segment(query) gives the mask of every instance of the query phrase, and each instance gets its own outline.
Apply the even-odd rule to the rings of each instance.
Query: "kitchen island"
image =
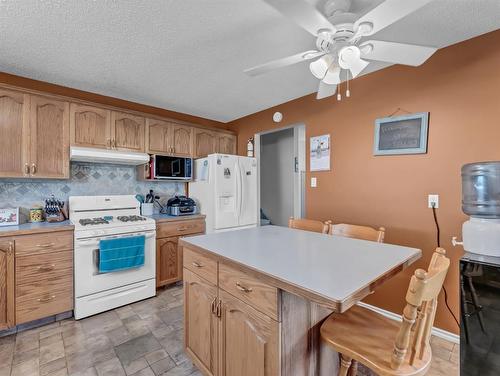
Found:
[[[408,266],[421,256],[421,251],[413,248],[333,236],[274,226],[266,226],[249,229],[189,237],[180,241],[184,253],[185,335],[186,352],[205,375],[230,376],[261,375],[265,376],[336,375],[338,367],[338,356],[320,344],[319,325],[332,312],[342,313],[374,291],[376,287]]]

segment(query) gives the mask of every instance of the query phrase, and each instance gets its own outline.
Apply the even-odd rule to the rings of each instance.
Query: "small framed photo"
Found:
[[[19,208],[3,208],[5,209],[0,209],[0,226],[19,225]]]
[[[330,162],[331,158],[330,154],[331,150],[330,143],[330,135],[329,134],[325,135],[317,136],[310,138],[310,171],[330,171]]]
[[[376,119],[375,124],[374,146],[373,155],[390,155],[413,154],[423,154],[427,153],[428,124],[429,116],[429,112],[425,112],[399,116]]]

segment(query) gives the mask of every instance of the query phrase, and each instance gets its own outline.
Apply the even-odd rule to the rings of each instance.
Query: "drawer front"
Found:
[[[70,277],[56,278],[33,283],[16,286],[16,323],[19,324],[68,311],[73,309],[73,295],[72,276]]]
[[[157,226],[157,232],[156,234],[157,238],[160,238],[186,235],[188,234],[205,233],[205,221],[202,219],[199,220],[185,220],[160,223]]]
[[[183,264],[185,268],[186,268],[215,285],[217,285],[217,263],[216,261],[205,256],[188,248],[184,247],[183,250]]]
[[[219,262],[219,287],[229,293],[245,302],[261,312],[278,321],[278,292],[277,288],[270,286],[238,269],[229,266]]]
[[[16,259],[16,284],[23,284],[36,282],[43,279],[48,279],[61,278],[67,276],[72,276],[73,270],[73,251],[71,250],[37,255],[18,257]]]
[[[55,232],[21,236],[15,237],[15,246],[16,256],[20,256],[37,255],[54,252],[73,249],[73,231],[66,231],[64,232]]]

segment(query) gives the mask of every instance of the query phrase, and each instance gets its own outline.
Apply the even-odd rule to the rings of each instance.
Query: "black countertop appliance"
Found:
[[[196,202],[192,199],[185,196],[177,196],[170,198],[167,202],[167,214],[175,216],[180,216],[196,214],[198,213]]]

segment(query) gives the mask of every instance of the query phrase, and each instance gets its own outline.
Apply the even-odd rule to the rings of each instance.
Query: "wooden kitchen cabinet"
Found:
[[[92,106],[74,103],[71,103],[70,108],[70,144],[76,146],[98,148],[106,149],[111,147],[111,111]]]
[[[217,376],[218,332],[218,318],[215,311],[217,299],[217,287],[198,276],[187,269],[184,270],[185,324],[185,345],[186,351],[205,375],[212,376]]]
[[[69,177],[69,103],[55,99],[32,95],[30,99],[30,150],[29,154],[30,166],[30,176],[40,178],[55,178],[60,179]]]
[[[204,218],[198,218],[161,222],[157,223],[156,236],[157,236],[156,245],[156,288],[183,280],[182,279],[183,251],[178,245],[179,238],[185,235],[203,234],[205,231],[205,223]]]
[[[194,143],[195,149],[195,158],[201,158],[205,157],[210,154],[216,153],[216,135],[214,131],[196,128],[194,134],[195,132],[195,139]]]
[[[156,242],[157,251],[156,260],[156,269],[157,287],[162,286],[179,281],[182,275],[182,265],[179,247],[178,246],[178,237],[173,237],[169,238],[159,239]]]
[[[0,177],[25,177],[29,175],[28,165],[29,149],[29,95],[21,92],[0,89]]]
[[[253,376],[257,375],[266,376],[279,375],[279,323],[258,311],[249,305],[239,300],[223,290],[219,289],[219,298],[221,302],[219,330],[219,376]]]
[[[127,113],[113,111],[111,114],[111,124],[112,146],[114,149],[121,150],[126,150],[140,152],[145,152],[145,118]]]
[[[186,351],[205,375],[213,375],[216,369],[216,376],[252,376],[256,375],[271,376],[280,374],[280,340],[281,330],[279,300],[277,289],[242,271],[218,261],[209,255],[184,247],[185,256],[183,261],[184,273],[185,313],[185,343]],[[218,334],[212,333],[215,326]]]
[[[236,144],[237,139],[235,135],[227,133],[218,133],[217,136],[217,153],[226,154],[231,154],[236,155],[237,153],[237,142]]]
[[[147,119],[146,127],[147,131],[147,139],[146,141],[147,151],[152,154],[168,154],[188,157],[192,156],[193,131],[192,127],[154,119]]]
[[[15,325],[15,297],[14,290],[15,292],[14,249],[14,242],[11,240],[0,240],[0,331],[11,327]]]

